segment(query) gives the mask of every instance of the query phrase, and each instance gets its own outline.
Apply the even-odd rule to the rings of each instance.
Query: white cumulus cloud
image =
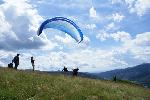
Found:
[[[96,38],[102,41],[104,41],[110,37],[110,35],[109,34],[105,32],[102,32],[98,34],[97,33]]]
[[[117,22],[118,22],[122,21],[125,17],[124,15],[117,13],[116,13],[112,15],[113,20]]]
[[[150,0],[125,0],[128,5],[129,5],[129,9],[132,14],[133,12],[137,13],[137,15],[141,16],[145,14],[145,12],[146,14],[149,9],[150,11]]]
[[[126,32],[122,31],[118,31],[118,32],[111,34],[110,33],[110,37],[112,37],[115,41],[119,41],[124,42],[130,40],[131,38],[130,34]]]
[[[50,42],[48,39],[41,37],[37,37],[36,33],[39,26],[39,25],[43,19],[38,13],[38,12],[32,5],[28,3],[28,0],[4,0],[4,3],[0,5],[0,27],[0,49],[6,50],[10,50],[27,49],[32,49],[39,48],[48,44],[50,44]],[[52,48],[54,47],[52,44]]]
[[[90,17],[95,18],[97,17],[97,13],[94,7],[92,6],[89,11]]]
[[[146,33],[138,34],[137,33],[136,39],[134,41],[136,45],[146,46],[150,46],[150,32],[144,32]]]
[[[119,41],[124,42],[131,40],[131,37],[129,33],[122,31],[118,31],[115,33],[108,33],[104,31],[105,32],[102,32],[98,34],[97,34],[96,38],[102,41],[104,41],[108,39],[112,39],[119,42]]]
[[[135,13],[139,16],[143,16],[145,14],[150,11],[150,0],[112,0],[112,4],[118,3],[125,4],[126,4],[128,8],[130,13]]]

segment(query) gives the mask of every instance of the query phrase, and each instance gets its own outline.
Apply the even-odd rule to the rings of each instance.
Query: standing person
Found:
[[[73,76],[77,76],[78,72],[79,69],[77,68],[75,69],[73,69]]]
[[[61,71],[68,72],[68,69],[64,66],[63,70]]]
[[[19,55],[21,54],[16,54],[18,55],[14,57],[13,61],[15,64],[14,70],[15,68],[16,70],[19,64]]]
[[[34,72],[35,68],[34,62],[35,60],[34,61],[33,57],[31,57],[31,62],[33,69]]]
[[[116,74],[113,78],[114,79],[112,80],[116,82],[117,80]]]

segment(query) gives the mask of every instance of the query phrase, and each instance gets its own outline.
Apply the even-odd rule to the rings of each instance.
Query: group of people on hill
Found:
[[[78,72],[78,70],[80,69],[77,68],[73,69],[73,74],[72,72],[73,76],[77,76]],[[61,71],[68,72],[68,69],[64,66],[63,70]]]
[[[8,64],[8,67],[11,68],[17,69],[17,68],[19,65],[19,55],[21,54],[17,54],[13,59],[11,63]],[[34,63],[35,61],[33,57],[31,57],[31,63],[33,68],[33,72],[35,69],[35,64]],[[13,64],[14,62],[15,66],[13,68]]]
[[[19,55],[21,54],[17,54],[13,59],[11,63],[8,64],[8,68],[12,68],[17,69],[17,68],[19,65]],[[33,72],[35,69],[35,63],[34,65],[35,61],[33,57],[31,57],[31,64],[33,68]],[[73,76],[77,76],[78,72],[78,70],[80,69],[77,68],[73,69],[73,74],[72,72]],[[68,69],[64,66],[63,70],[61,71],[68,72]],[[14,62],[15,66],[13,68],[13,64]]]

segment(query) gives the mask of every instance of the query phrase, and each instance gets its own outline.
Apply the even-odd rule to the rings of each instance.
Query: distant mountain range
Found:
[[[150,63],[146,63],[139,65],[132,67],[131,67],[124,69],[118,69],[104,72],[100,73],[95,73],[93,74],[104,79],[109,79],[109,80],[113,78],[113,76],[116,76],[118,79],[127,80],[133,81],[144,85],[146,87],[150,87]]]

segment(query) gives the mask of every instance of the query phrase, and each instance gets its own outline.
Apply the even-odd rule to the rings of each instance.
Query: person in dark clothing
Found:
[[[63,70],[61,71],[68,72],[68,69],[64,66]]]
[[[75,69],[73,69],[73,76],[77,76],[78,72],[79,69],[77,68]]]
[[[33,57],[31,57],[31,62],[33,69],[34,72],[35,68],[35,63],[34,65],[35,59],[34,61]]]
[[[117,81],[116,74],[113,78],[113,81],[117,82],[115,81]]]
[[[17,68],[19,64],[19,55],[21,54],[16,54],[18,55],[14,57],[13,61],[15,65],[14,69],[18,69]]]

